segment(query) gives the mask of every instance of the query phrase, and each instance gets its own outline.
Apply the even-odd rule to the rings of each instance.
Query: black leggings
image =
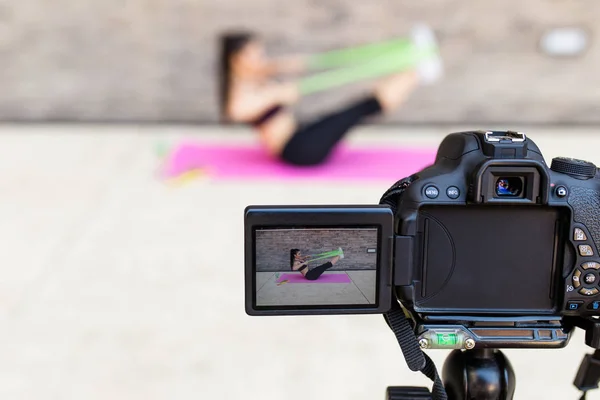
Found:
[[[282,160],[290,164],[302,166],[316,165],[321,163],[326,160],[332,150],[348,131],[366,117],[380,113],[382,109],[378,100],[373,97],[369,97],[341,110],[325,116],[305,126],[300,127],[290,139],[284,148],[281,155]]]
[[[328,262],[324,264],[309,270],[304,277],[309,280],[315,280],[319,278],[326,270],[333,267],[333,264],[330,262]]]

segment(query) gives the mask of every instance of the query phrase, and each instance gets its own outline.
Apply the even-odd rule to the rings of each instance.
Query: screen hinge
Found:
[[[413,248],[414,250],[413,242],[414,238],[411,236],[395,236],[394,257],[394,286],[408,286],[412,284],[413,262]]]

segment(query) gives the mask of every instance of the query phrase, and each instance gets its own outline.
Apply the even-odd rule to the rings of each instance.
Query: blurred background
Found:
[[[599,122],[600,77],[597,71],[600,53],[596,38],[599,3],[592,0],[532,0],[525,3],[517,1],[438,0],[425,2],[376,0],[351,4],[342,0],[300,1],[291,4],[269,0],[237,1],[200,0],[103,2],[78,2],[60,0],[46,5],[30,1],[4,2],[1,9],[2,31],[0,45],[4,59],[0,81],[0,117],[9,121],[59,121],[217,123],[217,87],[215,78],[218,58],[217,37],[224,30],[234,28],[250,29],[263,34],[270,54],[311,53],[388,39],[406,34],[415,22],[425,22],[435,29],[445,64],[445,79],[434,87],[421,90],[405,107],[389,119],[397,123],[495,123],[578,124]],[[324,94],[297,110],[303,114],[334,107],[355,87]],[[553,31],[563,28],[572,31],[553,40],[549,50],[541,44]],[[565,48],[566,57],[552,57],[554,46]]]
[[[251,318],[245,315],[243,299],[243,208],[250,204],[373,204],[393,182],[427,162],[386,164],[386,174],[336,176],[329,168],[314,182],[308,172],[301,181],[289,175],[270,181],[268,172],[223,177],[201,170],[197,175],[177,180],[165,179],[158,172],[182,142],[232,147],[255,146],[257,134],[243,124],[220,125],[218,106],[218,35],[229,28],[249,29],[262,35],[271,56],[315,53],[405,36],[415,23],[426,23],[436,34],[445,74],[435,84],[419,87],[397,111],[354,128],[345,140],[353,149],[424,151],[432,156],[444,135],[462,129],[513,129],[526,131],[542,149],[547,160],[561,155],[599,162],[597,126],[600,122],[600,46],[598,39],[600,3],[592,0],[517,0],[343,1],[208,0],[50,1],[0,1],[0,289],[0,397],[7,399],[325,399],[382,399],[387,385],[429,385],[425,378],[408,370],[394,337],[380,316],[297,317]],[[548,351],[507,351],[517,374],[517,399],[576,399],[578,394],[571,382],[586,351],[582,334],[576,334],[567,349]],[[292,109],[305,122],[372,88],[374,81],[364,81],[312,96]],[[430,351],[440,370],[446,352]]]

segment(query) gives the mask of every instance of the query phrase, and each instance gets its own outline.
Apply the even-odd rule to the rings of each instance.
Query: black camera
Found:
[[[248,206],[245,211],[245,246],[246,312],[250,315],[284,315],[362,313],[386,313],[400,303],[422,348],[470,349],[501,348],[559,348],[567,344],[574,325],[588,329],[600,312],[600,183],[595,164],[571,158],[555,158],[548,168],[539,147],[522,133],[509,131],[470,131],[450,134],[441,142],[434,164],[399,181],[384,193],[378,206]]]

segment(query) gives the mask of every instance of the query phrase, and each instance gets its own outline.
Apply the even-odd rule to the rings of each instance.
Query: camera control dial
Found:
[[[597,167],[592,163],[587,161],[570,158],[562,157],[553,158],[551,165],[551,169],[556,172],[568,175],[578,179],[589,179],[594,177],[596,173]]]

